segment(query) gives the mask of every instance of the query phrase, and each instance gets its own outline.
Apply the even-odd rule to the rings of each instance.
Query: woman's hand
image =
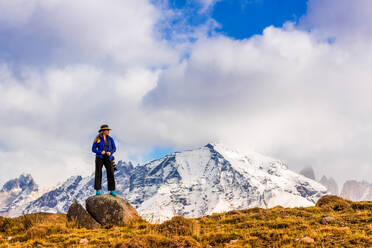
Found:
[[[105,153],[104,149],[101,153],[101,154],[105,154]]]
[[[107,155],[110,156],[111,154],[111,152],[107,152]]]

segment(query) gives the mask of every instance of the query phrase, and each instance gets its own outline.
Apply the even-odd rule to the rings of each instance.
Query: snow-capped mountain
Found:
[[[339,194],[338,186],[335,180],[331,177],[327,178],[324,174],[321,179],[320,178],[319,183],[325,186],[330,194],[336,195],[340,195]],[[312,166],[306,166],[308,167],[304,167],[299,173],[300,174],[311,179],[316,180],[314,169],[313,170]]]
[[[327,192],[326,188],[319,183],[294,172],[288,169],[282,161],[267,157],[252,151],[244,155],[221,144],[211,143],[196,149],[172,153],[160,159],[154,160],[143,165],[134,166],[130,163],[118,162],[118,171],[115,175],[117,192],[119,196],[129,201],[143,217],[152,222],[160,222],[177,215],[188,217],[197,217],[217,212],[254,207],[261,207],[268,208],[280,205],[285,207],[308,206],[314,205],[317,200]],[[30,213],[42,211],[66,213],[74,198],[84,206],[86,198],[94,194],[94,174],[84,178],[77,176],[71,177],[59,187],[45,194],[28,205],[25,210]],[[104,169],[102,181],[103,190],[107,185],[106,174]]]
[[[16,216],[21,215],[23,210],[27,204],[41,196],[42,193],[39,187],[34,180],[30,174],[23,173],[17,178],[10,180],[5,183],[0,191],[0,215],[5,217]]]
[[[44,194],[40,197],[26,206],[24,211],[27,213],[43,212],[60,213],[67,213],[68,209],[75,199],[85,207],[85,199],[96,193],[93,187],[95,175],[93,172],[90,176],[83,177],[79,175],[69,177],[66,181],[62,183],[57,187]],[[116,188],[118,192],[118,196],[125,197],[122,193],[122,189],[124,189],[130,175],[126,173],[134,167],[131,162],[128,163],[119,161],[117,165],[118,170],[115,174]],[[102,188],[105,192],[107,188],[107,175],[105,169],[102,170]]]

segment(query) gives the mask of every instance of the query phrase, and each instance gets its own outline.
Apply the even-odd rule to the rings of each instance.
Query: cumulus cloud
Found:
[[[162,18],[160,10],[146,0],[130,1],[109,0],[104,2],[97,0],[85,0],[77,2],[72,0],[62,1],[29,1],[23,0],[9,1],[1,0],[0,5],[0,27],[3,34],[0,39],[4,52],[4,56],[7,60],[38,64],[50,64],[93,63],[102,64],[102,62],[120,63],[121,66],[136,65],[157,66],[176,59],[176,55],[171,52],[165,43],[158,37],[154,27]]]
[[[136,136],[141,130],[138,126],[146,120],[136,108],[138,100],[145,92],[153,87],[157,76],[157,72],[143,69],[129,69],[121,75],[117,74],[110,74],[100,68],[84,65],[63,68],[49,69],[42,73],[37,73],[32,69],[30,73],[24,72],[24,81],[19,80],[7,66],[3,65],[0,72],[1,77],[5,83],[0,84],[2,95],[0,99],[2,121],[0,135],[10,138],[0,140],[1,154],[4,162],[2,166],[14,176],[24,171],[32,173],[42,184],[54,185],[56,179],[65,178],[74,174],[87,174],[92,172],[92,159],[91,144],[100,125],[105,122],[109,123],[115,131],[113,135],[118,135],[117,144],[123,149],[118,151],[119,157],[128,158],[128,152],[123,148],[130,145],[131,140],[135,142]],[[138,132],[131,132],[136,125]],[[55,173],[46,173],[45,169]],[[121,135],[127,138],[121,140]]]
[[[340,41],[353,43],[362,41],[359,39],[370,39],[372,32],[372,18],[369,11],[372,7],[372,2],[368,0],[358,0],[354,1],[344,0],[309,0],[307,14],[302,19],[301,25],[312,30],[318,35],[323,38],[327,37],[331,39],[337,39],[339,43]]]
[[[245,40],[235,40],[221,35],[198,40],[193,47],[189,59],[172,66],[160,75],[158,85],[145,97],[144,102],[149,108],[191,113],[186,125],[193,123],[199,123],[198,132],[194,142],[201,144],[210,138],[221,140],[244,150],[253,148],[259,151],[287,161],[292,169],[299,170],[307,164],[312,164],[320,175],[325,174],[334,176],[340,182],[348,178],[369,179],[364,176],[371,174],[371,157],[368,152],[372,147],[370,142],[372,118],[367,117],[371,106],[369,93],[372,89],[370,82],[372,74],[369,68],[372,56],[372,47],[368,41],[369,31],[368,24],[358,26],[359,19],[367,21],[366,17],[354,17],[361,11],[362,16],[366,7],[367,1],[343,2],[346,7],[340,7],[337,1],[322,1],[328,8],[336,11],[328,20],[326,13],[319,13],[324,6],[317,1],[309,1],[310,11],[300,26],[288,23],[281,28],[267,27],[262,34]],[[349,27],[345,29],[342,23],[337,26],[337,20],[343,18],[343,12],[352,3],[354,11],[345,21]],[[312,30],[303,30],[305,21],[312,26]],[[351,39],[345,39],[346,31],[350,35],[359,33]],[[330,37],[336,37],[330,43]],[[355,165],[360,169],[355,171]]]
[[[10,138],[0,140],[0,155],[3,161],[2,166],[8,173],[1,176],[1,182],[17,176],[23,172],[30,172],[42,186],[51,186],[74,174],[91,174],[94,170],[94,155],[91,151],[91,144],[102,122],[112,125],[118,148],[117,158],[127,159],[133,154],[137,155],[149,150],[153,143],[147,144],[147,137],[155,137],[150,133],[156,133],[146,115],[142,113],[138,106],[142,96],[155,86],[161,68],[178,61],[179,51],[160,36],[158,27],[163,21],[162,10],[144,0],[136,1],[79,1],[17,1],[0,1],[0,81],[1,129],[0,134]]]

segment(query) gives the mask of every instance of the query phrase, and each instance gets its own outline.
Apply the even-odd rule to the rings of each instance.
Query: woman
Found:
[[[100,127],[99,133],[94,140],[92,147],[92,152],[96,153],[95,164],[96,165],[95,172],[95,181],[94,188],[96,191],[96,195],[100,195],[102,176],[102,168],[104,164],[107,173],[108,189],[111,195],[116,196],[115,188],[114,169],[111,162],[113,156],[112,154],[116,151],[116,147],[113,138],[109,134],[109,130],[111,130],[108,125],[105,124]]]

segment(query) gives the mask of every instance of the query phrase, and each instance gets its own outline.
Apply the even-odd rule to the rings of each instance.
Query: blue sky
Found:
[[[251,0],[253,1],[245,0],[225,0],[223,1],[217,2],[212,11],[212,17],[223,26],[218,31],[228,36],[240,39],[247,38],[255,34],[262,34],[263,29],[273,24],[276,27],[280,27],[287,21],[298,22],[299,18],[306,12],[306,0]]]
[[[197,26],[205,23],[210,18],[212,18],[222,26],[216,29],[217,32],[236,39],[241,39],[248,38],[256,34],[262,34],[262,31],[267,27],[271,25],[276,27],[280,27],[287,21],[298,23],[299,19],[306,13],[307,5],[307,0],[222,0],[218,1],[207,9],[203,11],[203,4],[198,1],[182,0],[170,0],[169,5],[172,8],[178,10],[182,10],[186,18],[189,25]]]
[[[163,157],[175,151],[173,148],[169,147],[156,147],[152,152],[145,154],[142,155],[142,160],[148,162],[152,160],[158,159]],[[129,158],[137,162],[138,158],[137,157],[133,156]]]

